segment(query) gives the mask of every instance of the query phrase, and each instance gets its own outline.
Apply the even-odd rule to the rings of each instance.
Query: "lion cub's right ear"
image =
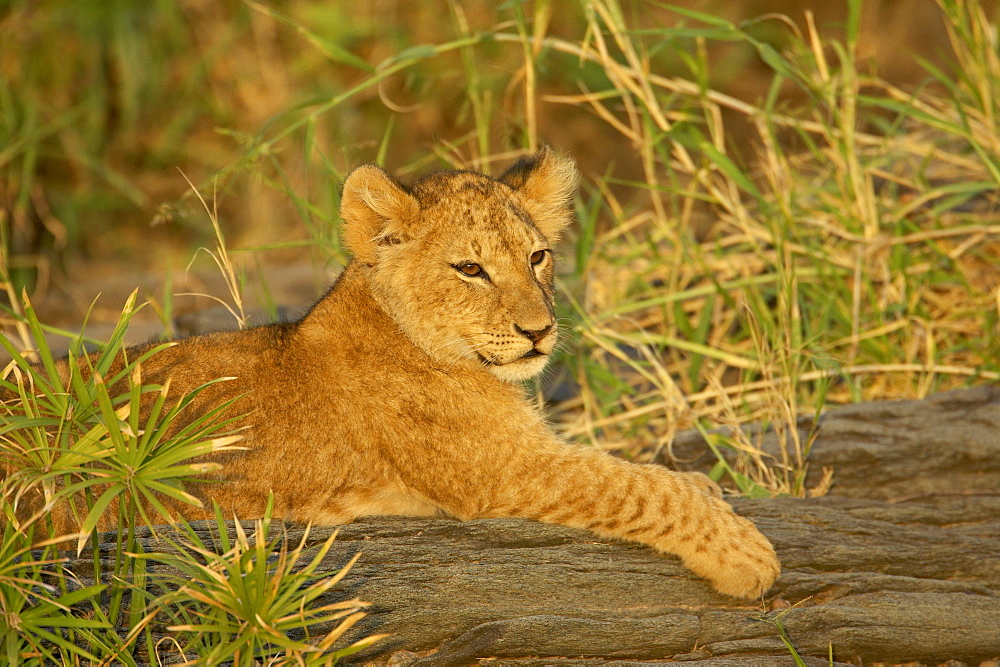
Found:
[[[395,244],[405,240],[405,229],[419,212],[419,206],[415,198],[400,184],[379,167],[374,165],[364,165],[351,172],[345,181],[341,198],[340,211],[343,226],[342,233],[344,243],[357,260],[369,264],[375,263],[378,245]]]
[[[524,157],[507,170],[499,179],[524,197],[524,204],[538,228],[549,241],[554,242],[558,239],[562,230],[571,222],[570,203],[577,185],[578,173],[574,162],[570,158],[558,155],[549,146],[542,146],[535,154]]]

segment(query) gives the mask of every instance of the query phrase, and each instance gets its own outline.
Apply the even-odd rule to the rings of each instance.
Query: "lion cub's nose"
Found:
[[[545,337],[553,329],[551,324],[542,329],[532,330],[526,330],[515,324],[515,328],[516,332],[528,338],[533,344],[537,343]]]

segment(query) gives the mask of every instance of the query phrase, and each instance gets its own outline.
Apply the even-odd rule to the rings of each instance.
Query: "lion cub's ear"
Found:
[[[533,155],[522,158],[505,172],[499,180],[522,194],[525,206],[535,223],[548,240],[556,242],[563,228],[571,221],[570,202],[577,185],[578,173],[573,160],[555,153],[548,146],[544,146]]]
[[[401,185],[376,165],[364,165],[351,172],[345,181],[341,198],[340,211],[343,226],[342,233],[345,244],[355,258],[369,264],[376,261],[377,246],[398,243],[405,238],[405,228],[418,214],[419,206],[415,198]]]

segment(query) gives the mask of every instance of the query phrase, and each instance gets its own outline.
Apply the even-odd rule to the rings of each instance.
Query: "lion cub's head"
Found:
[[[481,363],[502,380],[516,382],[540,373],[556,343],[557,325],[553,309],[553,244],[570,220],[569,203],[577,178],[574,162],[545,149],[520,161],[498,179],[467,171],[442,171],[425,177],[406,188],[373,164],[352,171],[344,185],[341,207],[344,241],[369,279],[375,299],[393,317],[407,336],[435,359],[451,363],[463,359]]]

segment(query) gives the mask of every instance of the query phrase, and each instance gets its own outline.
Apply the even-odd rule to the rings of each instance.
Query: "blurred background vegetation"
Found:
[[[189,532],[187,551],[140,554],[137,526],[165,520],[137,511],[154,490],[184,500],[178,481],[203,470],[188,459],[234,442],[207,428],[160,439],[166,388],[153,388],[157,413],[140,425],[139,386],[117,397],[93,377],[64,386],[51,361],[85,328],[91,342],[108,344],[91,362],[104,371],[123,343],[302,313],[348,259],[338,240],[337,209],[342,177],[356,165],[376,160],[404,180],[444,166],[496,173],[543,142],[575,157],[584,176],[575,204],[578,224],[559,249],[560,314],[567,334],[551,371],[533,388],[561,433],[641,461],[668,459],[678,430],[698,428],[718,456],[712,477],[748,496],[825,494],[837,472],[808,470],[816,417],[828,406],[852,401],[920,397],[930,392],[1000,379],[1000,201],[1000,60],[996,3],[965,0],[718,0],[508,0],[231,1],[203,0],[0,0],[0,323],[5,387],[16,392],[0,402],[0,473],[0,517],[0,653],[12,663],[137,662],[133,652],[241,662],[277,655],[322,665],[360,646],[334,648],[365,606],[354,599],[315,608],[316,596],[344,575],[303,566],[303,549],[268,533],[269,517],[230,543],[220,516],[218,544],[208,547]],[[82,535],[56,536],[45,508],[20,525],[12,519],[18,498],[35,488],[54,499],[101,488],[88,498]],[[84,542],[109,502],[116,499],[118,528],[112,564],[94,546],[91,586],[61,566],[60,542]],[[19,351],[36,350],[42,366],[29,364]],[[130,311],[134,289],[146,306]],[[174,569],[146,569],[146,559]],[[171,625],[169,645],[156,640]]]
[[[562,315],[572,323],[562,359],[543,387],[562,432],[649,459],[681,428],[731,426],[753,420],[786,427],[834,402],[906,397],[999,378],[997,188],[1000,178],[996,4],[953,0],[662,2],[642,0],[219,2],[212,0],[112,0],[84,3],[49,0],[3,0],[0,4],[0,265],[7,307],[5,329],[15,335],[22,288],[52,330],[78,328],[85,319],[95,338],[136,286],[151,305],[133,319],[141,340],[155,330],[184,334],[183,316],[212,305],[200,292],[233,302],[209,255],[196,252],[224,238],[251,308],[300,313],[347,259],[338,241],[336,214],[341,179],[352,166],[376,160],[404,179],[439,167],[469,167],[494,173],[543,141],[579,160],[584,178],[576,205],[580,224],[561,250]],[[753,444],[735,432],[724,441],[750,457],[744,473],[773,492],[801,493],[809,441],[788,428],[788,452],[776,466],[755,466]],[[200,191],[213,215],[202,208],[188,180]]]

